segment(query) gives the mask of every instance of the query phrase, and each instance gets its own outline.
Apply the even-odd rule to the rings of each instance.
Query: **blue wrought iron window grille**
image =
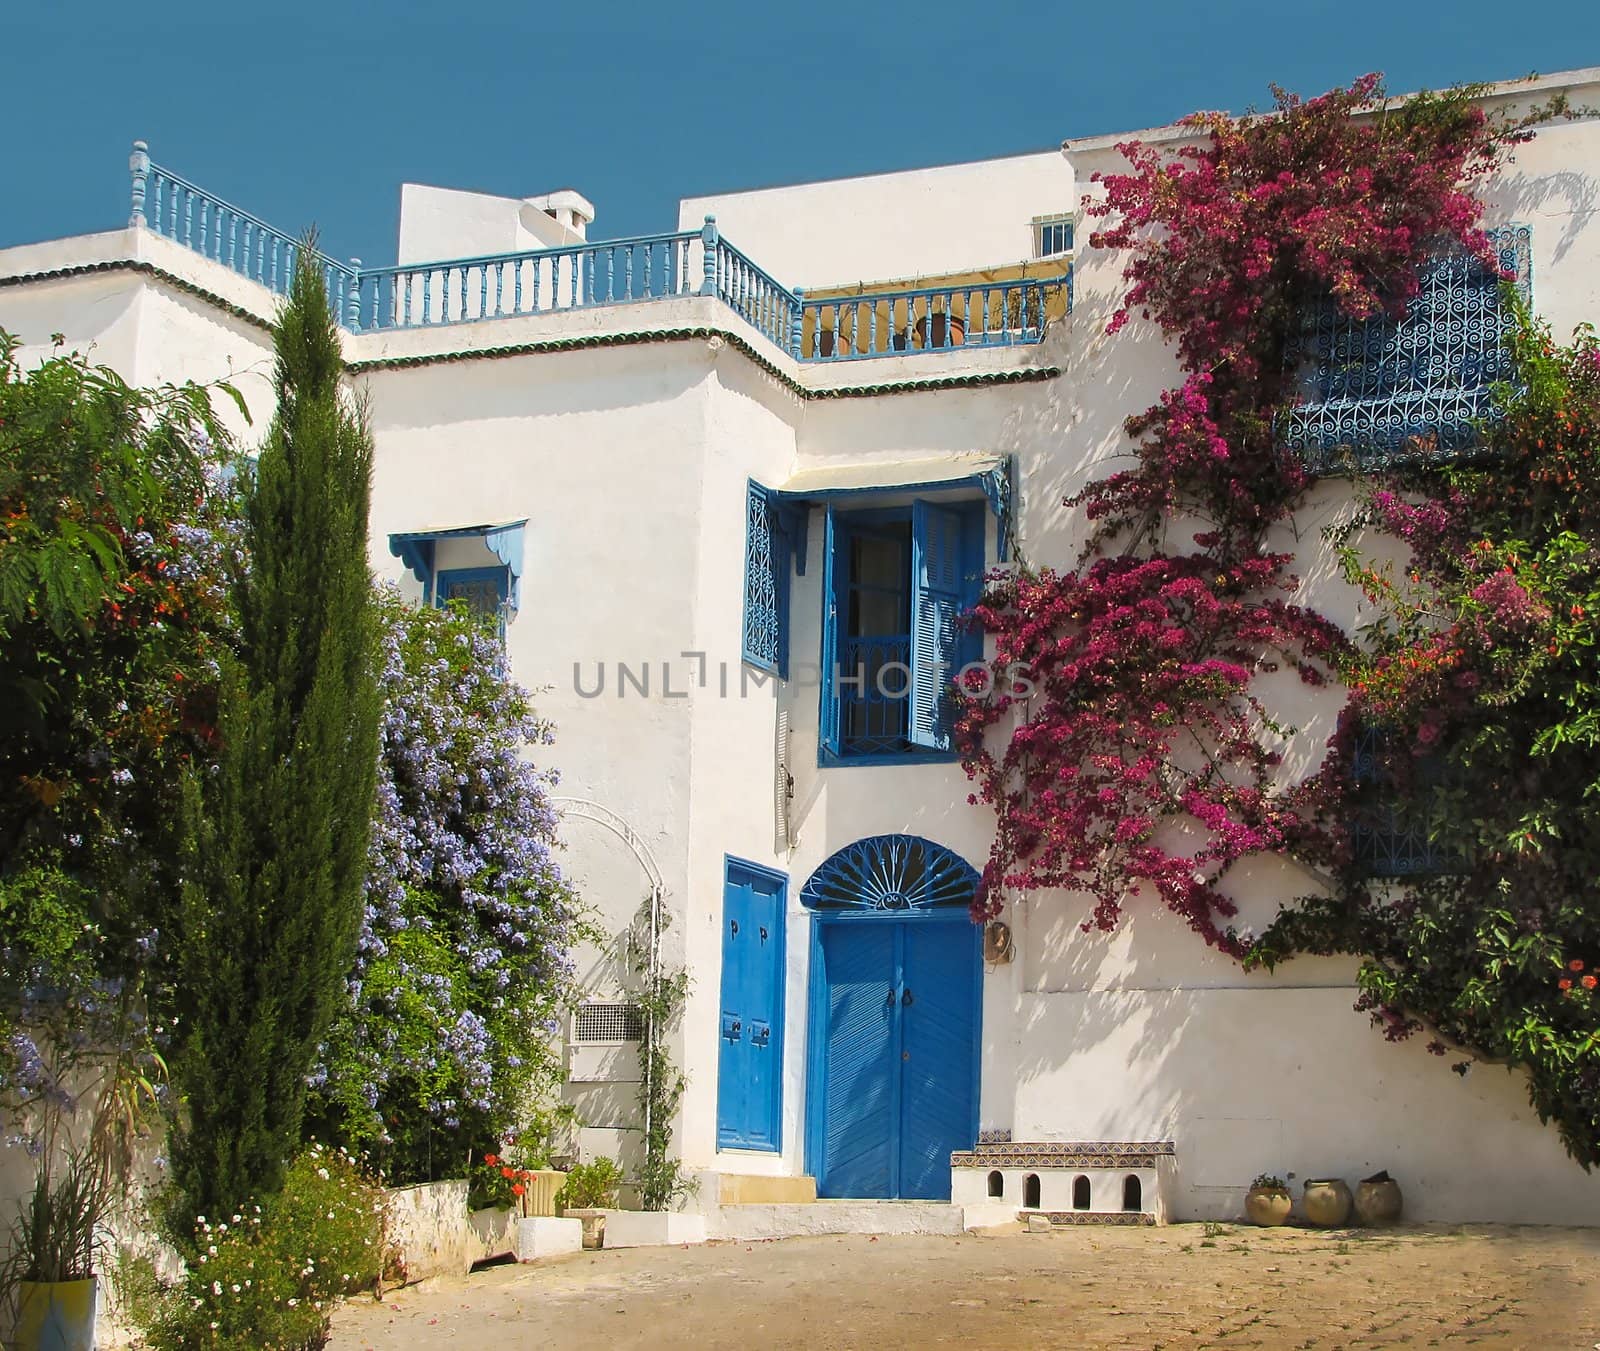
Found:
[[[1310,309],[1290,341],[1287,358],[1296,375],[1299,402],[1279,420],[1280,445],[1299,456],[1308,469],[1318,474],[1384,469],[1423,457],[1456,458],[1480,448],[1482,424],[1496,416],[1494,389],[1512,374],[1505,342],[1514,321],[1504,278],[1454,247],[1435,256],[1420,271],[1421,288],[1399,321],[1384,317],[1356,321],[1341,312],[1331,297]],[[1511,225],[1489,231],[1502,272],[1512,277],[1511,288],[1525,305],[1531,304],[1531,227]]]
[[[788,678],[788,618],[791,560],[799,561],[803,573],[805,512],[799,505],[782,500],[770,490],[752,481],[748,484],[743,605],[742,661]]]
[[[917,913],[966,908],[971,904],[979,878],[972,866],[951,850],[920,837],[908,835],[885,835],[860,839],[831,855],[811,876],[800,893],[802,902],[809,910],[850,914]]]
[[[1388,728],[1368,725],[1356,731],[1351,767],[1356,784],[1352,841],[1356,871],[1370,878],[1394,878],[1438,875],[1458,870],[1460,861],[1431,839],[1422,805],[1418,800],[1438,781],[1438,761],[1424,758],[1416,763],[1414,786],[1420,793],[1404,794],[1392,767],[1392,757],[1397,754],[1394,734]]]
[[[493,620],[500,639],[504,640],[509,603],[508,569],[503,567],[440,570],[434,581],[434,603],[442,608],[454,602],[462,604],[472,613]]]
[[[941,505],[918,500],[909,507],[850,512],[829,508],[826,526],[820,764],[894,763],[921,757],[949,758],[952,754],[950,685],[964,664],[982,659],[982,636],[959,621],[961,614],[975,603],[981,590],[984,550],[984,506],[980,503]]]

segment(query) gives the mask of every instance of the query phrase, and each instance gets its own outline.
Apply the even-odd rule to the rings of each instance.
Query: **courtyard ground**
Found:
[[[1147,1348],[1318,1348],[1428,1347],[1593,1348],[1600,1344],[1600,1231],[1475,1226],[1336,1232],[1185,1224],[1151,1230],[1085,1228],[1030,1235],[1015,1227],[957,1238],[837,1236],[594,1252],[529,1266],[505,1265],[352,1302],[335,1317],[332,1351],[402,1351],[427,1347],[505,1347],[705,1349],[977,1347]]]

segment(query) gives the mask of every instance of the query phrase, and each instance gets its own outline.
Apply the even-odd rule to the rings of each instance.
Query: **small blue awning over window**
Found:
[[[435,544],[442,539],[479,539],[507,569],[509,580],[508,594],[512,609],[519,608],[520,578],[524,563],[524,533],[527,519],[514,521],[391,533],[389,537],[390,552],[403,562],[425,589],[431,591],[435,570]]]
[[[1015,460],[1008,454],[959,453],[940,457],[828,464],[803,469],[768,491],[775,499],[807,504],[891,493],[925,492],[972,487],[980,488],[997,520],[997,557],[1002,563],[1009,559],[1015,491]],[[797,571],[804,575],[804,536],[801,532]]]

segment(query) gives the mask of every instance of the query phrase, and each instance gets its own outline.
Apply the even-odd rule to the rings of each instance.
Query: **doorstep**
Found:
[[[737,1240],[775,1239],[811,1235],[854,1234],[881,1235],[961,1235],[966,1229],[964,1207],[941,1202],[830,1199],[798,1204],[743,1204],[719,1206],[707,1213],[707,1238]]]

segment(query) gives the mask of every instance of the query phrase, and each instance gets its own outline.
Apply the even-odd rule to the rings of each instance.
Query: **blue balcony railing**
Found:
[[[780,283],[720,235],[713,217],[700,229],[518,252],[386,267],[367,267],[317,254],[335,316],[351,332],[423,327],[697,295],[716,297],[787,354],[801,361],[827,361],[979,346],[1019,346],[1041,341],[1050,300],[1064,291],[1070,304],[1070,277],[890,290],[813,299]],[[303,243],[150,160],[144,143],[136,141],[132,159],[132,220],[281,295],[286,293]]]

